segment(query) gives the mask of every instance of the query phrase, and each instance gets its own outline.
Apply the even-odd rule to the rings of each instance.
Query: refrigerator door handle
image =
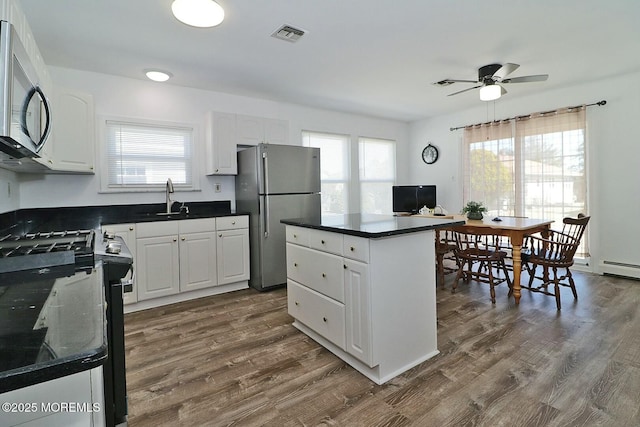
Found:
[[[267,197],[269,196],[265,197],[265,208],[263,218],[264,216],[264,236],[265,238],[269,237],[270,230],[270,226],[269,224],[270,220],[269,197]]]
[[[262,155],[263,169],[262,167],[263,175],[263,181],[265,197],[265,208],[263,218],[264,216],[264,237],[268,237],[270,232],[269,219],[270,221],[269,214],[269,199],[268,195],[269,193],[268,188],[269,190],[268,179],[268,162],[267,153],[263,151]]]

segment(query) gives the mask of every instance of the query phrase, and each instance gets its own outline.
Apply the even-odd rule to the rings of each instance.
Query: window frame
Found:
[[[100,156],[98,164],[100,165],[100,188],[99,193],[133,193],[156,192],[165,191],[166,182],[151,184],[120,184],[114,185],[109,183],[109,138],[108,134],[109,130],[109,123],[118,123],[144,127],[162,129],[160,128],[187,130],[190,134],[191,156],[190,160],[191,174],[191,184],[186,184],[174,183],[174,189],[177,191],[200,191],[199,166],[198,159],[200,158],[198,141],[200,133],[198,125],[194,123],[165,121],[117,116],[99,116],[99,151]]]

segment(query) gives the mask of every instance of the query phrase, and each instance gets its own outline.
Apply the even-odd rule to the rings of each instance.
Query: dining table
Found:
[[[525,236],[537,233],[541,233],[542,237],[547,237],[553,220],[522,217],[503,216],[497,217],[488,215],[479,220],[474,220],[468,219],[463,215],[457,215],[437,216],[425,214],[427,215],[416,215],[421,217],[465,220],[465,224],[450,229],[453,230],[459,230],[466,233],[472,233],[477,230],[485,230],[490,227],[495,235],[506,236],[509,240],[512,249],[513,267],[513,295],[515,299],[515,303],[519,304],[521,296],[521,283],[520,285],[522,264],[521,257],[522,247]],[[436,230],[436,242],[440,241],[440,230]],[[443,261],[440,255],[437,263],[442,263]]]

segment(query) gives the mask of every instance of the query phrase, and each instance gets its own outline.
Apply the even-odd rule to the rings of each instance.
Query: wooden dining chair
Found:
[[[445,274],[457,272],[458,268],[458,263],[455,257],[454,250],[456,246],[453,231],[446,229],[436,230],[436,263],[437,281],[443,289],[444,288]],[[455,263],[455,268],[450,267],[452,263]]]
[[[490,242],[499,240],[492,233],[491,229],[483,230],[477,230],[472,233],[468,233],[459,228],[453,231],[455,243],[454,253],[459,262],[459,267],[452,288],[452,292],[455,292],[458,282],[463,277],[467,282],[473,279],[477,281],[489,284],[490,288],[491,301],[495,304],[495,286],[506,281],[509,288],[509,297],[512,292],[512,282],[505,265],[505,261],[506,253],[491,245]]]
[[[577,218],[564,217],[562,231],[550,230],[547,237],[534,235],[525,237],[524,246],[528,249],[522,253],[522,260],[529,274],[529,283],[522,288],[556,297],[557,310],[561,310],[560,286],[570,287],[576,301],[578,299],[577,292],[570,268],[574,262],[574,257],[591,216],[579,214]],[[537,266],[543,267],[543,276],[537,276]],[[533,281],[537,281],[535,287]]]

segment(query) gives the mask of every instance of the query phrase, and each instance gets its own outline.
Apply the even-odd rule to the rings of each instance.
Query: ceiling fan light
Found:
[[[212,0],[174,0],[171,7],[174,16],[180,21],[188,25],[201,28],[218,26],[224,19],[225,14],[223,9],[219,4]]]
[[[480,88],[480,101],[490,101],[495,100],[501,97],[501,93],[502,91],[500,86],[495,84],[487,85]]]

